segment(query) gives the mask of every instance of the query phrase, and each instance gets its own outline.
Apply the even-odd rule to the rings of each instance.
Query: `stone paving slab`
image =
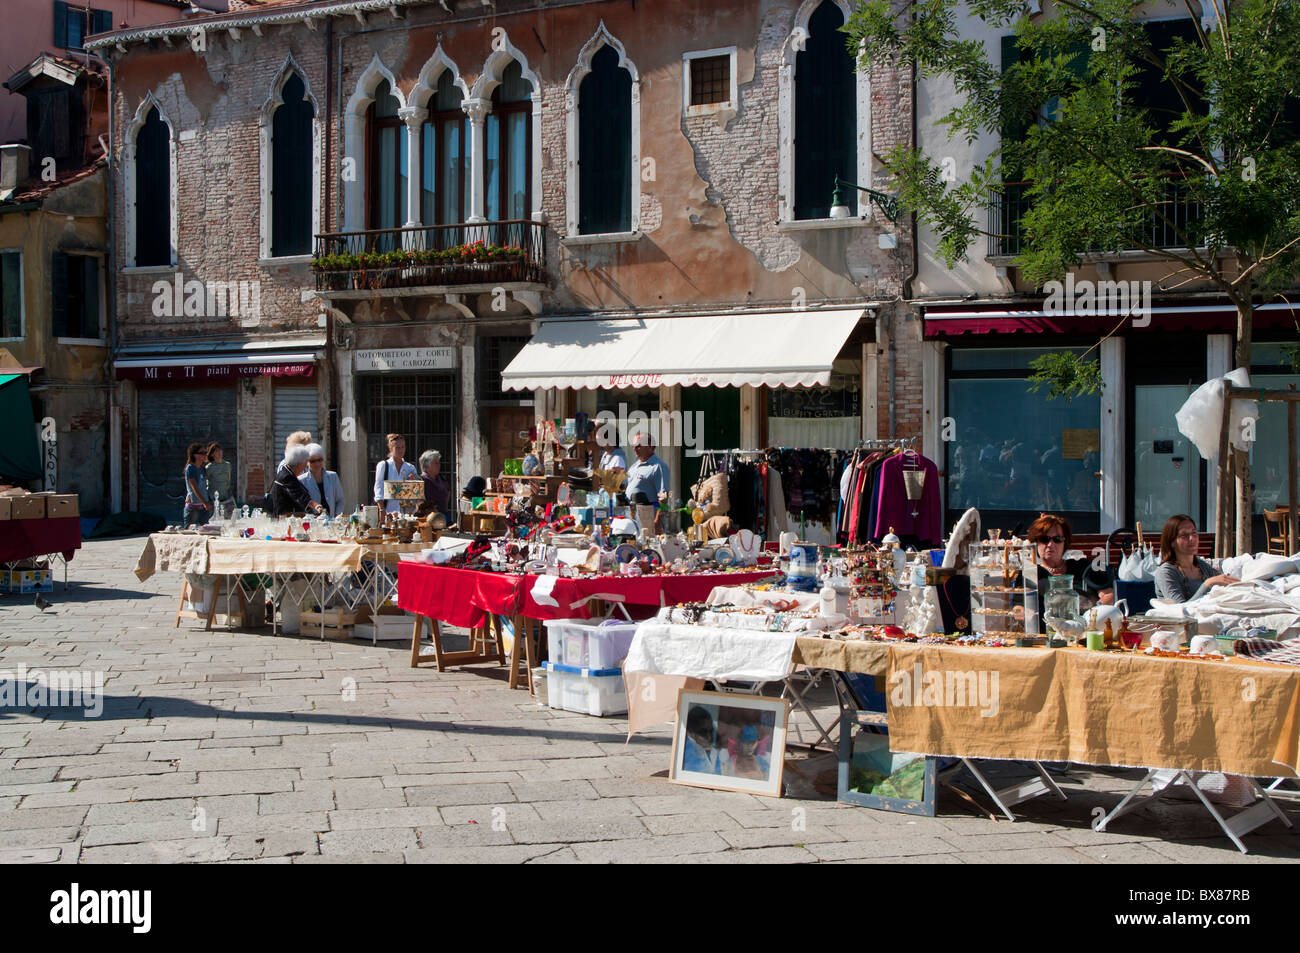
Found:
[[[667,780],[672,741],[666,729],[628,739],[626,719],[589,717],[552,710],[524,692],[507,690],[501,665],[473,666],[438,674],[430,665],[412,670],[406,646],[326,641],[312,637],[171,625],[179,578],[162,573],[141,584],[130,572],[144,540],[87,541],[70,566],[71,590],[56,590],[43,613],[26,599],[0,596],[0,669],[78,669],[105,674],[104,712],[96,719],[77,709],[0,710],[0,863],[634,863],[654,861],[689,863],[1290,863],[1300,859],[1300,837],[1275,822],[1246,837],[1252,853],[1242,856],[1195,804],[1160,802],[1125,817],[1105,833],[1090,829],[1096,808],[1111,809],[1137,773],[1075,766],[1061,781],[1070,799],[1065,803],[1041,799],[1018,806],[1016,824],[990,817],[991,804],[968,777],[954,780],[981,808],[941,791],[939,817],[928,818],[850,807],[813,792],[813,782],[834,784],[833,758],[804,763],[786,777],[808,794],[776,798],[684,787]],[[1000,781],[1026,776],[1023,766],[993,765],[989,772]],[[1300,822],[1300,802],[1287,801],[1283,809]]]

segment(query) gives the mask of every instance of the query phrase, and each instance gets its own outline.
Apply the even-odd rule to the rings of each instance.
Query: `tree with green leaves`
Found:
[[[883,158],[901,202],[936,233],[940,253],[950,267],[966,258],[973,241],[998,231],[986,227],[990,203],[1006,202],[1008,183],[1024,183],[1016,267],[1035,287],[1059,279],[1089,256],[1139,248],[1168,267],[1158,290],[1208,285],[1224,294],[1237,309],[1236,366],[1249,368],[1254,307],[1296,285],[1300,246],[1300,4],[1286,0],[1214,0],[1214,17],[1203,26],[1199,4],[1184,0],[1187,16],[1181,36],[1153,31],[1141,15],[1149,5],[1129,0],[1056,0],[1034,17],[1024,0],[863,0],[844,28],[864,63],[894,57],[915,62],[918,79],[947,79],[954,84],[959,104],[940,120],[953,138],[999,137],[999,146],[962,181],[948,181],[936,157],[902,145]],[[1065,397],[1100,390],[1098,363],[1085,357],[1055,355],[1037,366],[1037,379]],[[967,16],[1015,34],[1018,58],[1001,64],[981,40],[962,34]],[[1234,451],[1237,480],[1237,547],[1249,549],[1252,503],[1246,454]],[[1139,93],[1141,79],[1156,73],[1166,94],[1158,104]]]

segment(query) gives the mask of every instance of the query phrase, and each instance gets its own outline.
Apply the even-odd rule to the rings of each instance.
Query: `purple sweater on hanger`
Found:
[[[893,529],[898,536],[916,535],[923,543],[938,545],[942,539],[942,522],[940,510],[939,478],[936,463],[919,454],[911,455],[904,453],[889,457],[881,464],[875,522],[872,537],[878,539]],[[925,474],[922,496],[919,500],[908,500],[903,475],[904,469],[915,468]]]

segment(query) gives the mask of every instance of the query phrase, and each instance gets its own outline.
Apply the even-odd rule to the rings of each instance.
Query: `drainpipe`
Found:
[[[108,387],[108,416],[106,420],[110,455],[108,462],[109,489],[107,510],[114,512],[113,503],[116,496],[120,510],[130,509],[124,490],[127,476],[124,468],[119,475],[117,486],[113,485],[112,474],[114,465],[122,466],[123,447],[119,444],[122,437],[120,429],[118,445],[114,447],[113,432],[119,425],[116,387],[112,379],[112,370],[117,348],[116,323],[116,257],[114,165],[113,156],[115,103],[114,62],[105,56],[108,73],[108,148],[105,153],[106,165],[106,232],[108,239],[108,253],[106,257],[106,304],[108,316],[108,344],[104,374]]]
[[[333,123],[334,80],[332,31],[333,17],[327,15],[324,32],[326,73],[325,80],[325,93],[324,168],[323,183],[324,191],[321,220],[323,232],[331,232],[333,137],[331,127]],[[327,420],[330,465],[335,471],[339,471],[339,375],[334,340],[335,323],[331,308],[324,311],[326,318],[326,365],[329,378],[329,402]]]

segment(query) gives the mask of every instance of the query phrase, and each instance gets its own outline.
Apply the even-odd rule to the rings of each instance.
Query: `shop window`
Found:
[[[578,86],[578,185],[579,197],[578,228],[580,234],[601,234],[627,232],[632,229],[632,75],[620,66],[618,53],[607,43],[591,58],[591,69]]]
[[[76,6],[60,0],[54,0],[54,29],[53,42],[56,47],[73,50],[81,50],[86,36],[112,31],[112,11]]]
[[[1100,468],[1100,395],[1048,401],[1045,389],[1034,392],[1029,382],[1029,362],[1047,352],[1039,349],[980,349],[952,348],[949,352],[946,406],[956,425],[955,439],[945,442],[946,498],[950,518],[954,519],[970,506],[980,508],[985,526],[1009,529],[1026,526],[1042,511],[1066,515],[1075,532],[1090,532],[1098,529],[1098,482],[1095,474]]]
[[[507,391],[502,388],[502,372],[530,340],[528,336],[491,336],[479,338],[477,352],[478,384],[478,398],[480,403],[502,401],[513,404],[533,399],[532,391]]]
[[[469,205],[470,165],[470,121],[462,109],[463,93],[456,84],[451,69],[446,69],[440,75],[432,101],[430,119],[422,125],[421,166],[421,220],[424,225],[437,224],[442,225],[462,223],[466,220]]]
[[[809,447],[853,449],[861,438],[861,362],[853,360],[836,360],[833,366],[830,382],[827,387],[771,388],[768,392],[768,444],[777,447]]]
[[[272,120],[271,245],[272,257],[310,254],[312,240],[312,194],[314,149],[313,136],[314,107],[307,97],[304,81],[297,73],[292,73],[282,87],[279,106],[275,110]]]
[[[528,218],[531,208],[530,181],[532,84],[522,76],[522,66],[513,60],[504,70],[501,82],[492,93],[492,109],[485,122],[484,188],[485,216],[488,221],[524,220]]]
[[[24,335],[22,281],[22,255],[20,251],[0,251],[0,339],[22,339]]]
[[[376,89],[373,101],[368,108],[368,117],[370,141],[369,184],[369,228],[374,229],[396,229],[405,225],[407,201],[408,151],[405,125],[398,115],[399,103],[386,79]],[[396,242],[390,239],[376,244],[375,250],[390,250],[396,247]]]
[[[171,265],[171,200],[170,130],[155,106],[150,108],[136,138],[135,171],[135,265],[141,267]]]
[[[102,336],[100,317],[101,313],[100,260],[97,256],[77,255],[54,252],[51,272],[53,336],[59,338],[99,340]]]
[[[857,80],[854,59],[847,49],[841,28],[845,17],[833,0],[825,0],[810,17],[804,48],[795,56],[794,95],[794,181],[795,195],[794,218],[799,219],[823,219],[829,216],[835,177],[839,176],[849,182],[857,181]],[[851,214],[857,214],[857,191],[851,190],[845,193]]]
[[[1255,487],[1254,510],[1256,514],[1288,504],[1288,486],[1287,467],[1288,441],[1286,403],[1260,400],[1255,442],[1251,445],[1250,458],[1252,479]],[[1256,343],[1252,347],[1251,386],[1272,390],[1286,391],[1292,384],[1300,391],[1300,376],[1291,366],[1283,343]]]

